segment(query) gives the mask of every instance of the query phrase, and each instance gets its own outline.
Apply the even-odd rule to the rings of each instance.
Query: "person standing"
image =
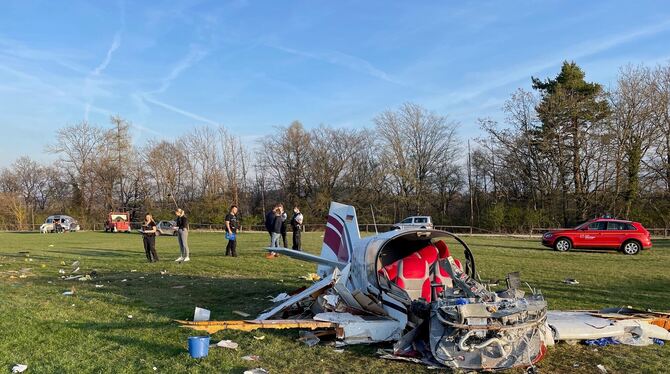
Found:
[[[301,251],[301,234],[303,222],[303,215],[300,211],[296,205],[293,210],[293,215],[291,219],[291,224],[293,235],[292,240],[293,238],[293,245],[291,249]]]
[[[287,235],[287,228],[288,216],[284,209],[283,205],[280,204],[281,216],[281,236],[284,248],[288,248]]]
[[[271,247],[280,247],[281,232],[283,223],[281,218],[282,214],[282,210],[280,206],[274,209],[274,216],[272,234]],[[274,251],[271,255],[275,255]]]
[[[178,241],[180,249],[180,257],[175,260],[177,262],[186,262],[190,261],[190,253],[188,245],[188,232],[189,228],[188,219],[182,209],[177,209],[175,212],[176,217],[176,221]]]
[[[228,243],[226,247],[226,256],[237,257],[236,248],[237,231],[239,226],[238,221],[237,212],[238,214],[238,208],[236,205],[232,205],[229,214],[225,216],[226,234],[226,238],[228,239]]]
[[[147,213],[143,222],[142,227],[143,241],[145,253],[148,261],[151,262],[156,262],[159,260],[156,251],[155,247],[156,229],[156,224],[151,214]]]
[[[266,229],[269,234],[270,238],[270,246],[272,246],[272,235],[274,223],[275,215],[275,210],[279,205],[280,204],[276,204],[273,208],[273,209],[267,212],[265,218],[265,225]]]

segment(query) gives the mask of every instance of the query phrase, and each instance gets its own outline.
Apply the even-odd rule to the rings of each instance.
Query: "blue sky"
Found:
[[[256,137],[271,133],[275,125],[286,125],[297,118],[309,129],[322,123],[340,127],[371,126],[372,117],[410,100],[459,122],[462,138],[478,136],[477,117],[502,119],[501,104],[517,87],[530,88],[530,76],[554,76],[563,60],[574,60],[586,70],[587,79],[613,86],[619,66],[629,63],[666,64],[670,59],[670,3],[663,1],[372,1],[52,1],[8,0],[0,1],[0,128],[5,130],[0,142],[4,151],[0,166],[5,166],[21,155],[48,160],[43,150],[56,128],[85,120],[108,127],[110,114],[118,114],[132,122],[135,143],[140,144],[150,138],[173,138],[197,126],[223,124],[251,144]]]

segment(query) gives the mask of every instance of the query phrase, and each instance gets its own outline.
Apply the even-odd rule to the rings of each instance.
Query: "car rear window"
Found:
[[[417,217],[419,218],[415,218],[415,223],[425,223],[427,222],[427,218],[425,217]]]
[[[607,225],[607,230],[636,230],[634,226],[631,224],[624,222],[608,222]]]

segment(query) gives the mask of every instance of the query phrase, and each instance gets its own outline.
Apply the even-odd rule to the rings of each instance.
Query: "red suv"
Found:
[[[638,253],[643,249],[650,249],[652,245],[649,232],[639,222],[635,222],[613,219],[595,219],[584,223],[573,229],[556,230],[547,232],[543,235],[542,244],[561,252],[565,252],[573,248],[614,249],[620,250],[624,253],[630,255],[634,255]]]

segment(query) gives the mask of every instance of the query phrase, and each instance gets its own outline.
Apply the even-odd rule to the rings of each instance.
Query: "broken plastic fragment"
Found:
[[[193,322],[209,321],[211,312],[208,310],[203,308],[197,307],[195,307]]]
[[[604,374],[608,372],[604,365],[600,364],[599,363],[596,367],[598,368],[600,372]]]
[[[250,314],[240,311],[238,311],[236,310],[231,313],[236,314],[240,316],[245,317],[245,318],[250,316]]]
[[[580,282],[575,279],[569,278],[567,278],[563,280],[563,283],[571,285],[575,285],[580,284],[578,283]]]
[[[249,355],[242,357],[243,360],[248,361],[259,361],[260,359],[260,357],[256,355]]]
[[[282,293],[281,293],[272,299],[271,301],[275,303],[283,301],[291,297],[286,293],[284,292]]]
[[[70,296],[74,295],[74,291],[66,291],[61,294],[65,296]]]
[[[266,369],[260,368],[254,368],[256,369],[252,369],[244,371],[243,374],[269,374],[269,373]]]
[[[21,373],[27,370],[28,366],[23,364],[16,364],[16,365],[12,367],[12,373]]]
[[[256,340],[264,340],[265,338],[264,334],[263,336],[254,336],[252,337]]]
[[[216,345],[218,347],[226,348],[230,349],[234,349],[234,350],[238,348],[238,343],[236,343],[230,340],[221,340],[223,341],[219,341]]]

